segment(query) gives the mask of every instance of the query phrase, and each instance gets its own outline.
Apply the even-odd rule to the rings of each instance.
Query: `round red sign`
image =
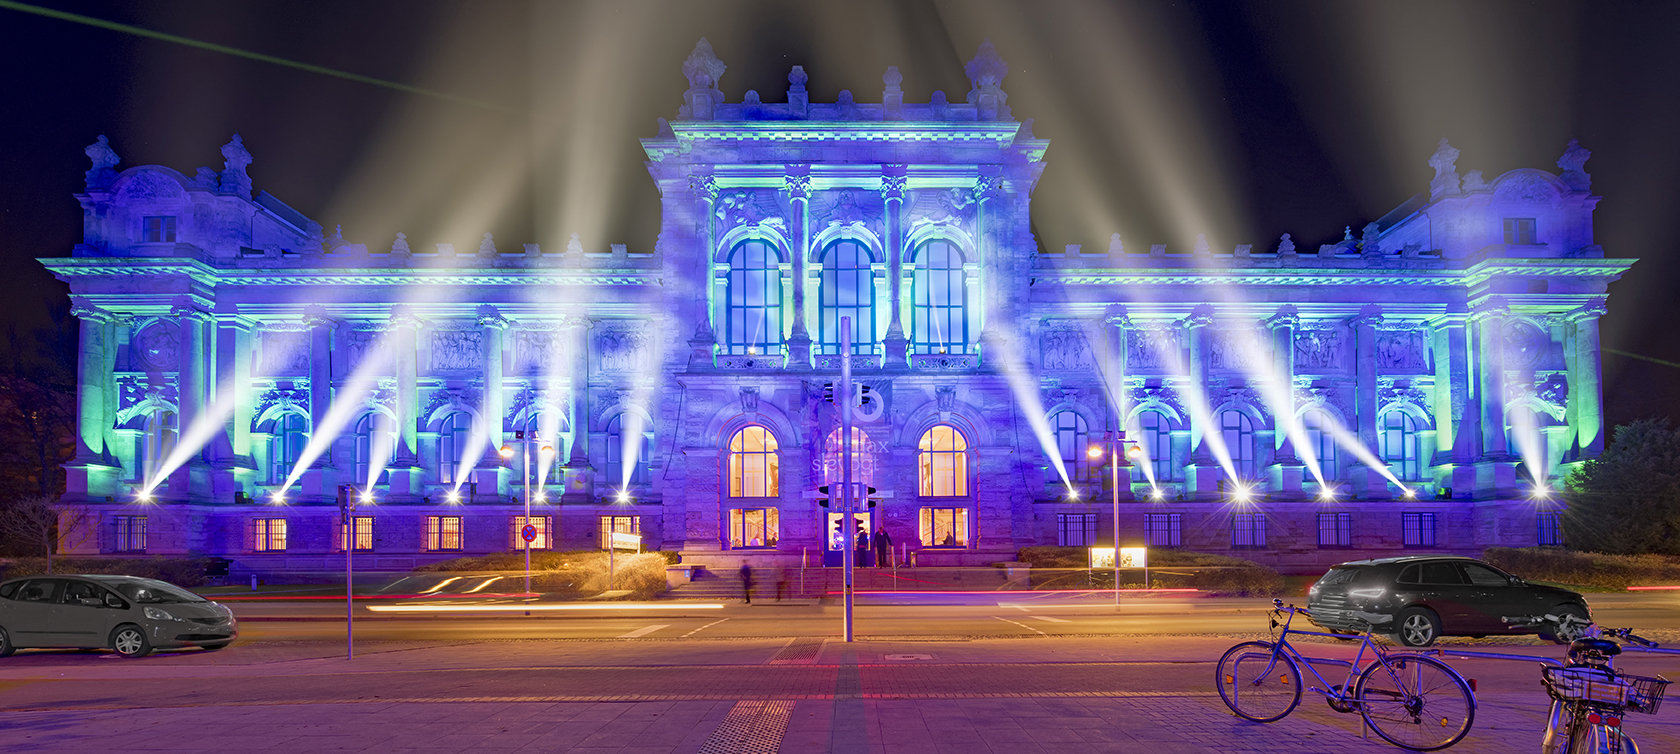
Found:
[[[523,528],[521,534],[525,542],[529,543],[533,542],[537,537],[537,530],[535,526],[527,524]]]

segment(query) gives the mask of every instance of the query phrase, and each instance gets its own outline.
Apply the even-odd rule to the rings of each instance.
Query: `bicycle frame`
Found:
[[[1368,630],[1361,636],[1361,646],[1352,661],[1329,658],[1312,658],[1301,655],[1286,638],[1291,634],[1324,637],[1336,639],[1348,639],[1346,635],[1291,629],[1291,623],[1296,613],[1291,610],[1285,610],[1286,617],[1274,645],[1273,664],[1268,664],[1266,672],[1270,673],[1279,652],[1287,652],[1299,668],[1303,668],[1315,678],[1325,688],[1316,688],[1309,685],[1307,688],[1337,702],[1348,702],[1352,696],[1354,681],[1363,667],[1366,651],[1371,651],[1373,663],[1387,656],[1383,649],[1372,640],[1372,633]],[[1311,666],[1315,663],[1349,667],[1348,676],[1333,693],[1331,682]]]

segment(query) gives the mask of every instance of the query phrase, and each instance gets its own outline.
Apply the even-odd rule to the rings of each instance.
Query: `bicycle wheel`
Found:
[[[1466,681],[1446,664],[1429,658],[1414,656],[1378,657],[1362,671],[1356,686],[1354,697],[1365,720],[1383,738],[1396,746],[1419,751],[1437,750],[1455,744],[1467,734],[1474,720],[1476,701]]]
[[[1216,669],[1216,682],[1222,699],[1235,714],[1249,720],[1263,723],[1276,721],[1288,715],[1299,703],[1302,695],[1301,676],[1293,660],[1286,654],[1275,651],[1272,642],[1253,641],[1238,644],[1230,648],[1221,658]]]

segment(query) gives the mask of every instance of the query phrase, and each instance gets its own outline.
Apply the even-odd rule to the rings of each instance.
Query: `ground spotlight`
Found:
[[[452,504],[459,504],[461,501],[458,491],[452,491],[447,494],[447,501]]]
[[[1237,484],[1232,493],[1232,498],[1235,502],[1242,503],[1246,503],[1251,502],[1253,497],[1252,488],[1246,485]]]
[[[539,503],[546,502],[546,493],[539,491],[533,494],[534,501]]]
[[[279,491],[274,491],[271,496],[272,503],[277,505],[285,503],[285,497],[283,493]]]
[[[621,503],[626,503],[630,501],[630,495],[627,489],[622,489],[617,493],[616,500]]]
[[[1335,500],[1336,491],[1334,487],[1328,486],[1322,486],[1318,494],[1318,498],[1322,501],[1330,502]]]
[[[1150,495],[1151,500],[1159,502],[1164,499],[1164,492],[1158,487],[1152,487]]]
[[[1543,483],[1535,483],[1531,491],[1530,496],[1534,499],[1543,500],[1550,498],[1550,491]]]
[[[370,504],[374,502],[374,494],[370,491],[364,491],[359,498],[362,503]]]
[[[1416,498],[1416,489],[1409,487],[1402,487],[1402,493],[1405,499],[1411,500]]]
[[[149,503],[153,502],[153,497],[149,492],[141,491],[135,494],[137,502],[144,503]]]
[[[1071,487],[1067,489],[1066,498],[1071,501],[1080,499],[1080,493],[1075,489]]]

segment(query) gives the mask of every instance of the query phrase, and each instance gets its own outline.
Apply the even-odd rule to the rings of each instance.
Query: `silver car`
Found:
[[[55,575],[20,578],[0,583],[0,658],[22,648],[109,648],[126,657],[143,657],[156,648],[201,647],[211,651],[228,646],[237,636],[237,625],[230,609],[167,582],[136,577],[104,575]]]

